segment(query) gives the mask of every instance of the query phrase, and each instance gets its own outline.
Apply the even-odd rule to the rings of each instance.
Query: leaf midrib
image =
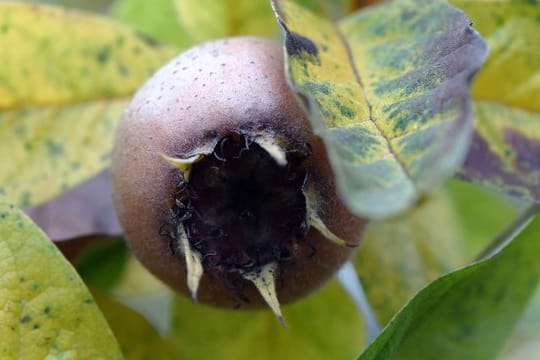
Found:
[[[335,21],[331,21],[333,28],[341,41],[346,52],[347,56],[349,62],[356,81],[362,92],[364,100],[368,107],[369,118],[368,119],[375,127],[380,135],[384,140],[390,154],[392,154],[396,162],[417,193],[418,190],[417,185],[412,181],[412,177],[405,165],[398,156],[391,143],[391,140],[386,137],[383,131],[375,120],[373,114],[373,106],[368,97],[361,77],[355,64],[355,60],[348,42],[345,36],[339,28]]]

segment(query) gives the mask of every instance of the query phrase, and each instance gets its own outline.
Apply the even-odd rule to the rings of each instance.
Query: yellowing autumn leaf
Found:
[[[476,27],[488,41],[490,48],[490,56],[478,74],[473,87],[475,126],[475,134],[472,148],[460,173],[462,178],[529,200],[540,201],[540,50],[538,38],[540,31],[540,3],[533,1],[518,0],[510,1],[472,1],[454,0],[453,3],[462,8],[472,19]]]
[[[108,166],[112,140],[118,117],[130,96],[148,76],[174,54],[174,50],[160,45],[125,26],[99,16],[53,7],[20,3],[0,3],[0,124],[0,190],[22,207],[35,205],[47,200],[97,173]]]
[[[236,35],[254,35],[269,36],[278,31],[269,1],[265,0],[237,0],[233,1],[213,0],[174,0],[180,27],[184,30],[188,38],[195,44],[202,41]]]
[[[273,5],[285,36],[286,66],[291,83],[305,101],[315,131],[325,142],[340,192],[350,209],[360,215],[368,217],[386,217],[404,210],[417,200],[422,193],[434,187],[453,174],[462,163],[470,142],[473,128],[470,111],[469,81],[486,56],[486,44],[470,25],[470,20],[460,11],[450,6],[444,1],[410,0],[393,1],[366,9],[337,22],[320,17],[288,0],[274,0]]]
[[[73,268],[49,239],[19,210],[0,195],[0,305],[0,354],[2,359],[43,359],[47,358],[86,359],[96,358],[109,359],[122,359],[120,351],[111,331],[89,292]]]

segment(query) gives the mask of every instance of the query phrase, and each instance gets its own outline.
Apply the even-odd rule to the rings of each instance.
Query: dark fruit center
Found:
[[[236,272],[243,273],[274,261],[281,263],[292,261],[299,240],[303,240],[307,230],[306,215],[306,202],[302,189],[307,173],[302,161],[310,154],[307,146],[299,146],[297,150],[287,151],[287,165],[281,166],[260,146],[251,138],[245,135],[234,134],[220,140],[212,154],[193,164],[188,182],[182,183],[175,199],[175,204],[172,210],[177,224],[182,224],[192,248],[201,254],[203,265],[206,269],[213,268],[219,272],[227,273]]]

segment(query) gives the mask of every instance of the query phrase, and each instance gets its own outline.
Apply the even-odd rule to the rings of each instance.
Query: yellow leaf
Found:
[[[160,46],[153,41],[120,24],[99,16],[52,7],[19,3],[0,3],[0,113],[0,188],[11,198],[23,207],[41,203],[94,175],[106,167],[118,116],[130,96],[148,76],[174,54],[174,49]]]
[[[530,111],[540,113],[540,50],[538,46],[538,33],[540,29],[540,5],[531,1],[517,0],[502,2],[487,2],[455,0],[451,1],[461,8],[471,17],[475,27],[479,30],[489,43],[490,51],[489,57],[475,79],[472,90],[474,98],[478,100],[502,102],[508,106]]]
[[[92,358],[121,359],[122,357],[113,335],[92,297],[75,271],[54,245],[20,210],[0,196],[0,340],[0,354],[3,359],[36,359],[55,358],[87,359]]]
[[[18,110],[8,110],[0,112],[0,160],[2,167],[0,174],[0,188],[21,207],[33,206],[43,202],[98,173],[109,165],[109,158],[118,116],[127,102],[125,98],[120,99],[102,100],[64,106],[31,107]]]
[[[540,201],[540,56],[538,37],[540,30],[540,6],[537,2],[521,0],[505,1],[475,1],[453,0],[452,2],[463,9],[472,19],[475,26],[488,41],[490,48],[490,56],[474,81],[472,92],[475,100],[474,109],[476,125],[476,131],[472,147],[460,174],[465,179],[527,199]]]
[[[456,212],[449,197],[442,191],[425,198],[422,202],[398,218],[373,222],[365,234],[360,247],[354,259],[355,266],[365,288],[366,293],[380,321],[384,324],[419,290],[441,275],[464,264],[465,260],[462,255],[460,241],[462,234]]]
[[[270,35],[277,32],[277,28],[270,4],[267,0],[175,0],[175,4],[179,23],[194,43],[216,38],[237,35]]]
[[[291,359],[302,358],[314,360],[322,359],[353,359],[363,347],[364,332],[360,316],[353,303],[336,281],[332,281],[315,294],[294,304],[285,306],[283,310],[287,323],[287,329],[283,329],[271,311],[234,311],[195,304],[189,299],[178,296],[174,302],[172,328],[169,338],[171,343],[185,359],[194,359],[211,358],[226,360],[277,359]]]

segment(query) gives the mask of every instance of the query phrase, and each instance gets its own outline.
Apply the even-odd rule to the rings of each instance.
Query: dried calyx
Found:
[[[275,137],[268,134],[254,136],[246,134],[235,133],[219,139],[211,152],[197,154],[185,158],[166,155],[162,156],[164,160],[177,169],[177,186],[172,206],[161,233],[170,237],[170,249],[176,254],[185,258],[187,270],[187,284],[193,298],[196,299],[199,283],[203,273],[220,278],[242,301],[250,301],[242,295],[247,280],[253,284],[281,322],[283,322],[275,286],[279,273],[280,266],[299,260],[298,256],[310,257],[315,250],[306,235],[311,225],[328,239],[341,245],[346,243],[329,231],[315,211],[317,198],[316,193],[309,186],[309,173],[304,165],[311,152],[310,144],[300,143],[283,147],[274,141]]]

